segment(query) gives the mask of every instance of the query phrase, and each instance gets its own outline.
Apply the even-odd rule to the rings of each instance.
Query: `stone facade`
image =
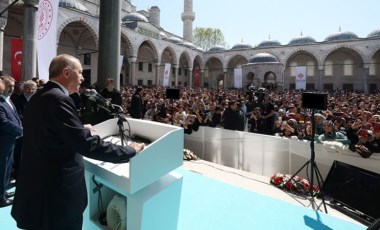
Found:
[[[120,85],[141,85],[150,86],[162,84],[165,63],[170,63],[172,68],[170,76],[170,81],[173,86],[194,86],[195,74],[199,72],[200,82],[199,86],[212,88],[221,87],[229,88],[233,86],[234,68],[243,68],[243,87],[262,84],[268,82],[276,84],[281,89],[295,88],[295,66],[307,66],[307,88],[312,89],[345,89],[371,91],[380,89],[380,35],[372,37],[336,40],[319,42],[314,42],[302,43],[282,45],[275,42],[269,46],[261,45],[254,47],[237,45],[228,50],[222,49],[203,51],[179,36],[173,34],[154,24],[128,18],[136,9],[128,0],[122,0],[121,18],[125,19],[122,23],[121,31],[120,54],[124,56],[120,79]],[[85,69],[84,75],[88,83],[97,83],[98,66],[99,34],[99,0],[84,1],[78,0],[62,0],[60,2],[73,2],[80,3],[87,11],[67,6],[59,8],[57,32],[58,53],[66,53],[79,57]],[[9,9],[5,23],[4,32],[2,61],[0,65],[4,73],[11,73],[10,63],[11,37],[22,37],[24,24],[22,3],[18,3]],[[251,58],[260,53],[272,54],[279,63],[250,63]],[[139,11],[141,16],[149,19],[149,11]],[[193,2],[185,0],[184,15],[193,10],[186,10],[186,5]],[[8,1],[0,0],[0,6],[4,7]],[[154,6],[155,12],[160,11],[158,7]],[[155,22],[159,21],[155,13]]]

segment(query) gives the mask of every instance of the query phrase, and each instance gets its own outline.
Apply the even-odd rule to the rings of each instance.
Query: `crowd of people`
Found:
[[[373,153],[380,153],[380,93],[367,94],[362,92],[352,92],[338,91],[328,92],[327,110],[313,110],[302,107],[302,91],[290,90],[280,92],[268,90],[263,88],[256,90],[217,89],[197,88],[180,88],[180,98],[173,101],[165,97],[166,87],[137,88],[131,87],[123,87],[120,92],[123,98],[122,103],[125,113],[133,115],[137,110],[140,115],[134,118],[148,119],[157,122],[172,123],[183,127],[186,134],[190,134],[201,126],[217,127],[232,130],[246,131],[259,134],[280,136],[286,138],[294,138],[304,140],[314,140],[319,143],[335,142],[346,146],[352,151],[359,153],[362,157],[367,158]],[[314,137],[312,133],[312,112],[314,112],[315,130]],[[138,92],[139,103],[136,103],[136,92]]]

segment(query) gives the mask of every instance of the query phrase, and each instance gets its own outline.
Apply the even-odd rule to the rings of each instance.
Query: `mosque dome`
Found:
[[[328,36],[325,40],[326,42],[335,41],[350,40],[354,39],[358,39],[358,36],[354,33],[347,31],[340,31],[339,29],[339,31],[335,33]]]
[[[301,35],[301,36],[291,39],[289,43],[287,44],[290,45],[302,45],[307,44],[316,43],[316,40],[313,38],[309,36],[305,36]]]
[[[231,49],[232,50],[238,50],[245,49],[249,49],[253,48],[250,44],[244,43],[238,43],[234,45]]]
[[[262,41],[258,46],[259,48],[270,47],[275,46],[279,46],[282,44],[277,40],[272,40],[269,36],[269,39],[267,40]]]
[[[220,45],[217,45],[212,47],[206,52],[213,52],[222,51],[226,51],[226,48]]]
[[[148,20],[145,16],[141,14],[136,12],[133,12],[128,14],[122,18],[122,23],[131,22],[148,22]]]
[[[269,53],[259,53],[255,55],[249,60],[249,63],[277,63],[279,62],[277,58],[273,55]]]
[[[172,37],[167,38],[168,41],[174,43],[178,45],[183,45],[183,43],[182,39],[179,38],[174,36],[170,36]]]
[[[76,0],[59,0],[59,6],[61,7],[74,9],[85,12],[89,13],[89,11],[87,9],[83,4]]]
[[[368,34],[367,38],[380,37],[380,29],[377,29],[373,31],[369,34]]]

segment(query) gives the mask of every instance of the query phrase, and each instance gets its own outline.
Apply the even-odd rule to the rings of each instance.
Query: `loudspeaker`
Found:
[[[321,189],[321,192],[325,195],[326,199],[329,199],[334,206],[351,216],[361,222],[365,224],[373,223],[375,220],[380,218],[380,196],[379,198],[380,190],[380,174],[335,160],[327,176]]]
[[[322,110],[326,110],[327,108],[327,94],[323,93],[302,93],[302,107],[311,109]]]
[[[167,88],[166,91],[166,98],[169,99],[179,99],[180,97],[180,93],[179,89],[173,88]]]

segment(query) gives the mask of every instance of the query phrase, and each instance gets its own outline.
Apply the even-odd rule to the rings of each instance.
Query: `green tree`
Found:
[[[220,45],[224,47],[226,46],[226,42],[225,41],[224,36],[221,30],[216,28],[208,28],[198,27],[194,29],[193,34],[193,43],[199,47],[204,48],[202,49],[207,50],[213,46]]]

